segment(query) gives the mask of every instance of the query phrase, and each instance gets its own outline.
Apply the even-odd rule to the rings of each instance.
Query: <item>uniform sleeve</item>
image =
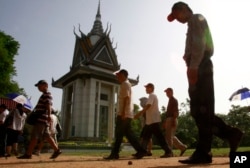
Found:
[[[189,67],[192,68],[197,69],[199,66],[204,56],[204,52],[206,47],[205,33],[204,24],[203,22],[206,22],[205,18],[203,16],[199,15],[197,17],[193,17],[188,24],[188,28],[187,39],[188,37],[187,44],[187,48],[190,55],[190,63]]]

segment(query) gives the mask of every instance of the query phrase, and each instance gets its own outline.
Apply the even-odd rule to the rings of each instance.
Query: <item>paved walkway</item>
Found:
[[[229,157],[213,157],[213,164],[193,165],[184,165],[178,162],[179,159],[182,159],[186,157],[182,157],[163,158],[155,157],[146,157],[142,159],[138,160],[127,157],[120,158],[119,160],[110,161],[106,161],[101,158],[103,157],[74,156],[61,155],[55,160],[49,160],[50,154],[43,154],[40,156],[35,156],[31,159],[20,160],[15,158],[14,156],[7,159],[3,158],[0,158],[0,167],[3,168],[79,168],[119,168],[176,168],[229,168]],[[130,160],[132,163],[131,165],[127,165]]]

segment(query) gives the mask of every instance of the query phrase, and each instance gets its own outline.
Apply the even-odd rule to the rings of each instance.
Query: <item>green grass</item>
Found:
[[[75,151],[67,152],[63,154],[67,155],[92,156],[107,156],[109,155],[111,150],[109,149],[102,149],[100,150],[96,149],[92,149],[78,150],[76,149]],[[213,148],[212,151],[213,156],[220,157],[227,157],[229,153],[229,148]],[[154,149],[152,152],[154,157],[157,157],[163,155],[164,151],[161,149]],[[126,151],[122,150],[120,153],[120,156],[132,156],[130,155],[136,152],[132,150]],[[194,151],[194,149],[187,149],[183,156],[190,156]],[[239,152],[250,151],[250,147],[239,147],[238,150]],[[179,156],[180,151],[178,150],[173,150],[175,156]]]

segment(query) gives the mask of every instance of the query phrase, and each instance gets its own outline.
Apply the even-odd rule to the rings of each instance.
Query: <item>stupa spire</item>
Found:
[[[102,35],[103,33],[103,29],[101,20],[100,5],[100,0],[99,1],[98,7],[97,11],[96,18],[94,22],[93,29],[92,27],[91,34],[94,35]]]

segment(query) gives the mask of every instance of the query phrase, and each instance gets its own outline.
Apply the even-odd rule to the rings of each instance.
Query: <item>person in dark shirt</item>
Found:
[[[167,18],[169,22],[176,20],[183,24],[187,23],[186,45],[183,58],[186,64],[187,68],[188,90],[190,101],[190,112],[196,123],[198,130],[198,136],[196,149],[192,155],[192,156],[184,160],[180,160],[178,161],[184,164],[204,164],[212,162],[211,147],[213,135],[215,135],[222,139],[226,139],[229,143],[230,147],[230,152],[235,152],[243,136],[243,132],[237,128],[228,125],[220,118],[215,115],[215,102],[214,91],[213,68],[213,64],[211,58],[213,54],[214,50],[213,42],[210,30],[207,22],[204,16],[200,14],[194,14],[191,8],[185,2],[178,2],[173,5],[171,13],[169,14]]]
[[[62,153],[58,146],[55,142],[50,133],[49,127],[51,120],[52,102],[52,98],[51,94],[48,90],[48,84],[45,80],[41,80],[36,84],[35,85],[42,94],[38,101],[38,102],[34,110],[35,112],[40,114],[36,123],[33,127],[31,138],[28,149],[25,154],[19,157],[16,158],[21,159],[31,159],[33,150],[36,145],[38,141],[38,139],[42,139],[42,136],[49,143],[54,150],[54,152],[50,158],[50,159],[54,159],[56,158]]]
[[[168,88],[164,91],[166,94],[166,95],[169,99],[167,107],[166,114],[165,112],[166,118],[164,123],[165,127],[165,138],[171,150],[173,147],[173,146],[181,151],[180,154],[181,157],[187,149],[187,146],[180,141],[175,135],[176,129],[177,129],[179,112],[177,99],[173,96],[173,90],[172,88]]]

